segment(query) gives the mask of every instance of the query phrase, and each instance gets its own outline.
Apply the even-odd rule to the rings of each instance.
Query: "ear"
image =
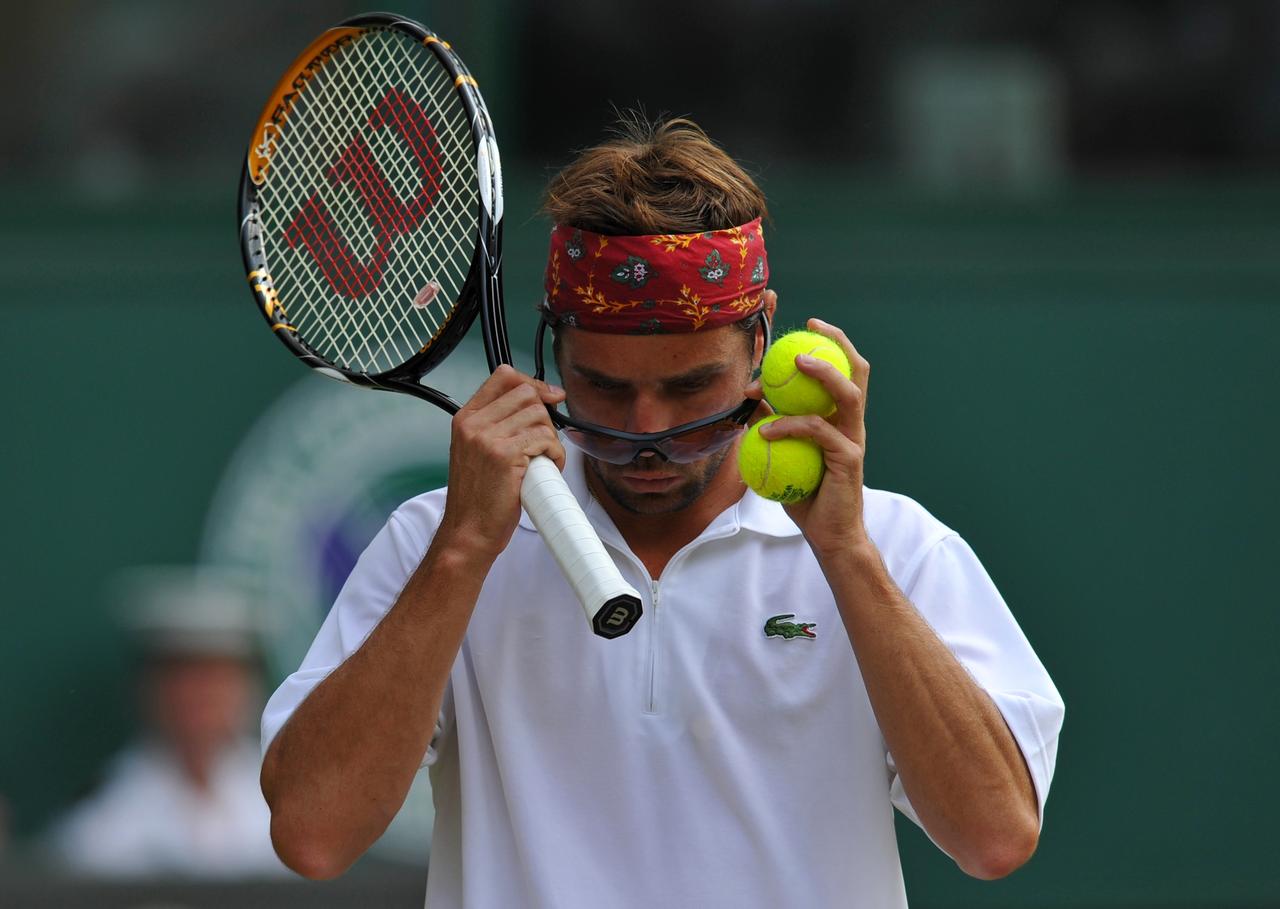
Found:
[[[777,306],[777,293],[771,290],[767,289],[762,292],[763,296],[763,309],[771,325],[774,323]]]

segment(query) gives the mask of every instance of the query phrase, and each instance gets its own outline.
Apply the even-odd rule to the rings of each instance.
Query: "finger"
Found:
[[[865,429],[863,409],[864,397],[863,389],[850,378],[846,378],[840,369],[828,362],[809,355],[802,354],[796,356],[796,364],[800,372],[819,381],[835,401],[836,410],[832,422],[848,437],[861,446],[865,443]]]
[[[554,404],[563,401],[565,397],[565,391],[561,387],[535,378],[511,369],[518,379],[531,387],[538,393],[540,399],[546,403]]]
[[[565,465],[565,450],[557,433],[553,430],[544,431],[539,427],[535,427],[518,438],[519,450],[522,455],[529,458],[540,456],[547,456],[556,464],[558,469],[563,472]]]
[[[757,406],[748,419],[748,425],[753,425],[760,420],[764,418],[775,414],[774,410],[767,400],[761,397]]]
[[[550,419],[536,389],[520,381],[500,396],[480,406],[482,398],[478,395],[454,416],[452,422],[452,443],[468,446],[492,447],[496,441],[510,438],[514,431],[501,428],[503,422],[524,410],[538,411],[549,424]],[[524,426],[531,424],[531,420],[526,419]]]
[[[851,369],[851,377],[854,381],[863,390],[864,396],[867,390],[870,367],[869,363],[857,350],[844,331],[836,326],[816,318],[811,318],[806,325],[809,329],[827,337],[839,345],[845,353],[849,361]]]
[[[524,383],[518,383],[494,399],[466,414],[460,412],[458,416],[473,427],[476,431],[485,432],[487,427],[496,426],[514,414],[528,407],[543,407],[540,397],[533,387]]]
[[[526,381],[532,384],[534,388],[538,391],[540,397],[544,403],[553,404],[560,403],[565,399],[566,393],[564,389],[560,386],[540,380],[521,374]]]
[[[512,412],[494,424],[493,430],[495,437],[508,439],[517,437],[535,427],[543,427],[554,435],[557,431],[545,407],[540,400],[536,400]]]
[[[518,371],[510,365],[502,364],[490,375],[466,404],[462,410],[475,411],[482,409],[521,385],[528,385],[538,394],[539,398],[547,403],[558,403],[564,399],[564,390],[558,386],[535,379]]]
[[[522,467],[526,465],[529,459],[542,455],[549,457],[563,469],[565,453],[557,433],[550,426],[536,425],[528,425],[513,429],[513,434],[494,440],[492,451],[502,463]]]
[[[482,406],[478,412],[485,413],[485,418],[497,423],[519,409],[533,404],[544,405],[554,405],[564,401],[565,391],[558,386],[545,383],[511,370],[514,379],[506,392]]]
[[[499,398],[519,383],[519,375],[514,368],[506,365],[501,365],[485,380],[467,402],[461,410],[474,411],[481,409]]]
[[[566,452],[558,434],[556,434],[550,447],[543,451],[544,455],[552,459],[559,470],[563,473],[566,467]]]
[[[761,436],[771,441],[783,438],[799,438],[811,440],[822,448],[825,462],[829,468],[837,463],[859,472],[864,453],[862,447],[821,416],[815,415],[783,416],[760,428]]]

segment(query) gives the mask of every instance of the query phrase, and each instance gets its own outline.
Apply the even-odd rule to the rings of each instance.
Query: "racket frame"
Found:
[[[452,414],[461,406],[446,394],[419,381],[455,349],[480,315],[490,372],[511,359],[502,312],[500,270],[501,248],[501,165],[487,167],[491,182],[488,193],[479,193],[477,231],[471,263],[457,302],[430,342],[418,354],[387,371],[372,373],[349,369],[330,362],[299,335],[273,283],[262,237],[262,225],[255,173],[255,150],[267,144],[267,126],[288,117],[288,90],[305,91],[305,81],[342,39],[372,28],[394,28],[427,47],[449,75],[466,112],[475,155],[497,154],[491,121],[471,75],[449,44],[419,23],[394,14],[370,13],[347,19],[312,43],[288,68],[259,119],[259,144],[251,146],[242,170],[238,203],[241,250],[245,271],[259,309],[274,334],[297,359],[328,377],[366,388],[404,393],[428,401]],[[481,178],[487,168],[478,168]]]

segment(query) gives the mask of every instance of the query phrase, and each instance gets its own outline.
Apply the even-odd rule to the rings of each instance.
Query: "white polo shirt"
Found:
[[[629,634],[610,641],[592,635],[578,603],[526,515],[486,579],[451,677],[428,755],[437,813],[425,904],[431,909],[690,907],[899,907],[907,905],[892,819],[894,805],[915,819],[893,769],[835,601],[806,541],[780,506],[748,492],[670,560],[659,579],[651,579],[586,486],[581,457],[571,448],[566,478],[626,578],[643,594],[645,614]],[[1001,710],[1030,767],[1043,817],[1064,709],[1057,691],[978,559],[962,539],[905,496],[867,488],[863,520],[895,581]],[[445,493],[438,489],[403,504],[362,555],[300,668],[277,689],[262,718],[264,749],[305,696],[363,642],[390,607],[424,554],[442,515]]]

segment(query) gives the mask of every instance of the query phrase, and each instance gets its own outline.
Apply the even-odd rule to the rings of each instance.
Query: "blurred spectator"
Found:
[[[118,877],[179,876],[220,878],[288,874],[274,853],[269,836],[269,813],[259,788],[260,756],[257,740],[249,736],[260,708],[258,646],[248,599],[225,580],[189,569],[156,568],[133,571],[122,586],[127,623],[136,635],[141,655],[139,695],[144,728],[139,737],[112,760],[98,789],[52,826],[47,843],[55,861],[69,872]]]

